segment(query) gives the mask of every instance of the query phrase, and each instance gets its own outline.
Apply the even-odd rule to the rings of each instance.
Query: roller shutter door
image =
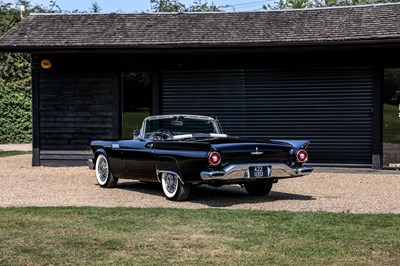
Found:
[[[373,74],[372,69],[340,69],[276,70],[197,71],[177,72],[167,72],[163,73],[161,109],[163,114],[182,113],[206,115],[216,117],[220,120],[225,132],[231,135],[254,139],[309,139],[311,143],[309,150],[311,157],[311,162],[329,164],[361,164],[370,165],[372,158],[372,112]]]

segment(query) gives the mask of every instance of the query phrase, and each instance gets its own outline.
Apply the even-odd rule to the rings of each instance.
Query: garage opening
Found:
[[[122,85],[122,134],[122,138],[127,139],[132,138],[135,129],[139,129],[144,118],[151,114],[152,93],[151,82],[151,73],[147,72],[123,72],[121,85]]]
[[[383,106],[383,165],[386,167],[391,167],[400,168],[400,68],[386,68],[384,74]]]
[[[161,109],[163,114],[184,113],[206,115],[216,117],[221,123],[225,133],[234,136],[258,140],[275,139],[310,140],[309,152],[313,155],[309,163],[324,165],[350,165],[368,167],[372,165],[372,134],[373,124],[371,111],[373,104],[373,71],[368,68],[327,69],[284,69],[177,71],[163,72]]]

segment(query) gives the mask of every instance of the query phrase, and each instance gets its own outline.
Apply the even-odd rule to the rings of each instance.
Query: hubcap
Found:
[[[176,189],[178,184],[178,180],[174,175],[170,174],[168,174],[166,178],[166,187],[169,193],[173,193]]]
[[[108,165],[106,161],[102,158],[99,164],[99,171],[100,179],[101,181],[105,181],[107,179],[108,171]]]

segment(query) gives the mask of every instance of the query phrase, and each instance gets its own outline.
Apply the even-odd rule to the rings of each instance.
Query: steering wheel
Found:
[[[164,140],[171,139],[173,138],[173,134],[170,130],[162,128],[154,132],[152,136],[153,140]]]

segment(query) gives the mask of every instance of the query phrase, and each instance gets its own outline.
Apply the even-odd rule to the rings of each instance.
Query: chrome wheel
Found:
[[[106,184],[109,176],[109,167],[107,159],[103,154],[99,155],[96,161],[96,176],[98,184],[101,185],[101,186]]]
[[[164,173],[162,176],[162,185],[164,193],[167,197],[168,198],[173,198],[176,194],[178,190],[179,185],[179,181],[178,176],[170,173]]]

